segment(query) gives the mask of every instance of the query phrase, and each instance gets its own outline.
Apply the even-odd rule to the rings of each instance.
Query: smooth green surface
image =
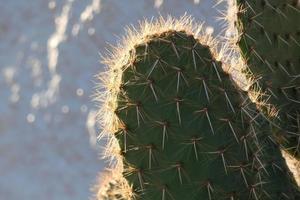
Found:
[[[238,43],[242,52],[243,56],[247,62],[248,68],[258,80],[257,84],[266,94],[263,99],[274,105],[279,111],[279,117],[278,124],[282,129],[274,128],[274,134],[278,142],[292,155],[299,159],[300,157],[300,3],[296,0],[237,0],[238,4],[241,9],[238,15],[238,28],[241,35],[240,39]]]
[[[123,174],[138,195],[138,199],[147,200],[170,200],[229,199],[283,199],[287,197],[294,199],[294,185],[278,147],[271,142],[268,127],[264,127],[264,121],[249,101],[245,101],[230,79],[228,75],[224,73],[219,62],[215,61],[208,47],[201,44],[191,36],[181,32],[172,31],[159,35],[151,36],[147,43],[138,45],[130,52],[131,60],[124,68],[121,90],[118,97],[117,115],[124,124],[116,134],[123,153],[126,168],[130,166],[132,170]]]

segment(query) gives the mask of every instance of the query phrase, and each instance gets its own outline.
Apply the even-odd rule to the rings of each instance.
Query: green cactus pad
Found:
[[[279,127],[274,126],[274,134],[277,140],[284,148],[298,159],[300,158],[300,2],[297,0],[236,0],[238,8],[237,17],[237,24],[240,37],[238,43],[244,59],[251,74],[250,76],[254,75],[257,79],[256,83],[252,88],[259,88],[266,94],[262,100],[274,105],[279,112],[278,119],[278,123]]]
[[[107,104],[115,104],[114,114],[118,117],[113,126],[116,130],[114,135],[120,148],[119,156],[122,161],[123,174],[133,191],[135,199],[150,200],[161,200],[236,199],[253,199],[257,200],[290,198],[295,199],[295,186],[277,145],[273,143],[263,118],[257,111],[254,105],[242,95],[222,68],[222,63],[216,60],[216,54],[208,46],[184,31],[175,31],[172,30],[146,36],[129,51],[126,56],[120,57],[121,61],[112,61],[120,64],[119,68],[112,68],[109,93],[116,94],[116,101]],[[113,82],[118,83],[117,78],[121,76],[119,85],[113,86]]]

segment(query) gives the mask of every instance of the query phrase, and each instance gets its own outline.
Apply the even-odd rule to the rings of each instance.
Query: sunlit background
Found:
[[[137,25],[139,20],[147,19],[160,15],[165,16],[169,14],[178,17],[186,13],[193,16],[196,21],[205,21],[208,31],[217,34],[221,31],[220,23],[216,18],[222,14],[218,10],[224,8],[224,4],[216,4],[216,0],[84,0],[0,0],[0,200],[85,200],[92,197],[91,187],[95,184],[97,175],[105,166],[105,162],[100,159],[101,147],[105,141],[97,141],[97,136],[100,131],[95,122],[95,113],[97,108],[91,97],[95,89],[95,75],[102,70],[103,66],[100,62],[100,54],[105,52],[109,44],[116,44],[118,37],[124,33],[124,27],[131,24]]]

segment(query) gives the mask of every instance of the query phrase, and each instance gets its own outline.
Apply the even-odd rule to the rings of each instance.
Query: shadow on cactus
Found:
[[[185,16],[178,20],[170,18],[165,19],[161,18],[150,23],[146,22],[141,24],[140,30],[128,30],[128,34],[123,41],[104,61],[108,70],[99,76],[104,88],[99,88],[99,100],[103,103],[98,115],[103,128],[102,136],[109,138],[106,155],[112,159],[112,172],[120,176],[126,184],[122,186],[127,195],[127,199],[159,200],[206,199],[282,199],[286,198],[294,199],[297,192],[297,187],[287,167],[277,144],[273,142],[268,122],[257,110],[255,104],[250,101],[247,95],[240,91],[235,85],[226,71],[222,68],[230,68],[220,61],[224,55],[217,51],[217,45],[211,36],[205,34],[201,25],[193,24],[191,17]]]

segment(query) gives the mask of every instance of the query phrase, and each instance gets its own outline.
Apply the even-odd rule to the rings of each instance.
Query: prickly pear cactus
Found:
[[[234,0],[237,7],[237,19],[236,24],[238,28],[239,37],[237,42],[248,69],[250,72],[250,77],[255,76],[256,82],[251,89],[259,89],[267,95],[262,96],[262,100],[274,106],[279,111],[278,116],[278,123],[272,128],[277,141],[292,155],[300,160],[300,1],[296,0]]]
[[[132,192],[131,198],[146,200],[219,199],[295,199],[296,188],[278,148],[271,139],[268,127],[252,103],[245,98],[233,84],[228,74],[223,71],[221,62],[217,60],[219,56],[216,52],[214,43],[211,37],[202,35],[198,36],[192,27],[192,22],[187,18],[183,18],[177,22],[172,19],[156,21],[152,24],[144,24],[141,33],[131,33],[123,50],[118,49],[107,61],[109,69],[102,77],[106,86],[106,91],[103,108],[100,113],[105,133],[111,136],[109,149],[117,161],[117,169],[121,169]]]

